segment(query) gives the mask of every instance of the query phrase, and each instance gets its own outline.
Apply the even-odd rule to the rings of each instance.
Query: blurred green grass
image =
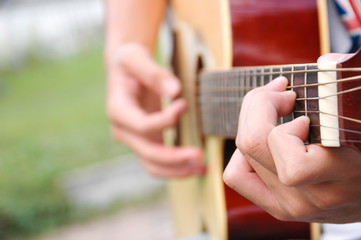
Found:
[[[66,222],[72,218],[72,212],[56,183],[57,178],[65,171],[99,161],[111,158],[129,151],[127,148],[115,142],[109,134],[109,124],[105,114],[105,78],[102,60],[102,51],[99,47],[62,61],[33,62],[20,71],[1,72],[0,78],[0,240],[13,233],[24,235],[39,232]]]

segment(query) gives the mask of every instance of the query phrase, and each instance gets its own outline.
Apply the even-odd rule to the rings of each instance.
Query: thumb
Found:
[[[164,68],[158,65],[154,60],[149,49],[142,45],[137,43],[130,43],[126,44],[119,48],[115,55],[115,63],[119,65],[121,68],[147,88],[160,95],[164,95],[173,98],[179,94],[181,90],[181,86],[180,82],[171,72]]]

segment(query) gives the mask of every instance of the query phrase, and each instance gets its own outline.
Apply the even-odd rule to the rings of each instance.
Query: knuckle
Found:
[[[306,181],[306,177],[302,170],[302,169],[296,167],[286,163],[279,169],[277,169],[278,177],[280,182],[284,185],[290,187],[296,187],[301,185]]]
[[[243,153],[251,156],[258,152],[261,146],[261,143],[260,138],[257,133],[255,133],[251,134],[244,134],[237,138],[236,143],[237,148]],[[245,135],[246,135],[248,136],[246,137]]]
[[[231,168],[226,168],[223,174],[223,180],[226,185],[233,189],[236,187],[235,178],[236,177],[234,173],[235,172],[230,169]]]
[[[288,204],[288,206],[286,210],[287,213],[284,218],[283,221],[299,221],[303,219],[307,218],[313,214],[310,211],[310,209],[307,209],[299,204]]]
[[[152,86],[159,86],[160,81],[163,75],[163,73],[161,69],[157,66],[155,67],[150,71],[148,77],[149,75],[150,84],[155,84]]]
[[[342,199],[342,197],[336,195],[330,196],[324,194],[320,197],[313,197],[312,202],[316,208],[320,209],[321,210],[329,210],[342,205],[344,202]]]
[[[138,124],[134,125],[135,130],[138,134],[143,135],[147,134],[149,132],[149,128],[146,123],[142,124]]]

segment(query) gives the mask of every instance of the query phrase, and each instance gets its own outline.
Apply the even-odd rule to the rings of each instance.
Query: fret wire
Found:
[[[236,86],[237,80],[237,73],[234,73],[233,76],[232,86]],[[234,110],[230,111],[231,113],[232,119],[236,119],[237,118],[236,111],[232,111]],[[236,93],[234,93],[232,94],[234,98],[238,100],[238,97]],[[232,106],[237,103],[234,103],[230,106]],[[234,126],[231,126],[231,131],[233,127]],[[229,122],[232,123],[232,122],[233,121]]]
[[[292,73],[291,74],[291,90],[294,91],[294,87],[293,89],[294,85],[294,73]],[[292,113],[292,119],[295,119],[295,115],[293,110]],[[292,66],[291,69],[292,72],[294,71],[294,66]]]
[[[247,91],[246,88],[247,90],[246,85],[246,71],[243,71],[242,74],[242,88],[243,86],[242,95],[242,100],[246,95]]]
[[[253,88],[256,88],[257,86],[256,79],[257,81],[256,70],[251,71],[253,72],[252,85]]]
[[[273,81],[272,80],[273,71],[273,67],[270,68],[269,82]]]
[[[280,123],[283,124],[284,122],[284,118],[282,117],[280,117]],[[283,70],[283,67],[281,67],[280,70],[281,72],[280,76],[284,76],[282,74]]]
[[[307,89],[305,86],[304,91],[305,101],[304,99],[305,103],[305,115],[308,116],[307,109],[308,102],[307,101]],[[304,75],[304,85],[307,85],[307,74],[305,71]],[[308,68],[306,66],[305,70]]]
[[[240,71],[236,71],[236,85],[235,83],[236,87],[240,87]],[[237,92],[237,96],[240,100],[241,98],[241,91],[236,91]]]
[[[250,86],[250,74],[247,70],[246,72],[246,87],[249,88]],[[247,90],[246,94],[248,92]]]
[[[261,68],[261,86],[262,86],[266,85],[264,83],[264,74],[263,76],[264,72],[264,68]]]

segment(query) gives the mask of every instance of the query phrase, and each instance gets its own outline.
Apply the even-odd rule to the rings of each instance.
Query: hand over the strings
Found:
[[[137,154],[146,170],[151,174],[158,177],[181,177],[193,174],[200,174],[204,172],[204,168],[201,163],[202,155],[201,150],[193,147],[170,147],[163,144],[162,137],[162,131],[167,128],[174,126],[178,121],[181,114],[185,112],[187,106],[184,99],[179,99],[175,100],[165,109],[161,111],[161,96],[166,96],[172,98],[178,96],[181,90],[181,86],[178,79],[171,73],[156,64],[152,58],[150,51],[145,47],[140,44],[133,43],[122,46],[115,55],[113,60],[107,66],[108,83],[107,90],[107,112],[112,125],[112,133],[115,138],[128,146]]]
[[[296,96],[294,92],[286,91],[287,79],[280,77],[267,85],[256,89],[247,94],[243,103],[239,120],[239,127],[236,141],[237,149],[234,153],[224,173],[224,179],[226,184],[258,205],[275,217],[282,220],[314,222],[343,223],[361,221],[361,154],[349,148],[328,148],[313,144],[305,145],[309,130],[309,117],[300,117],[290,122],[277,126],[278,117],[288,115],[293,109]],[[327,55],[322,57],[322,61],[344,59],[346,55]]]

